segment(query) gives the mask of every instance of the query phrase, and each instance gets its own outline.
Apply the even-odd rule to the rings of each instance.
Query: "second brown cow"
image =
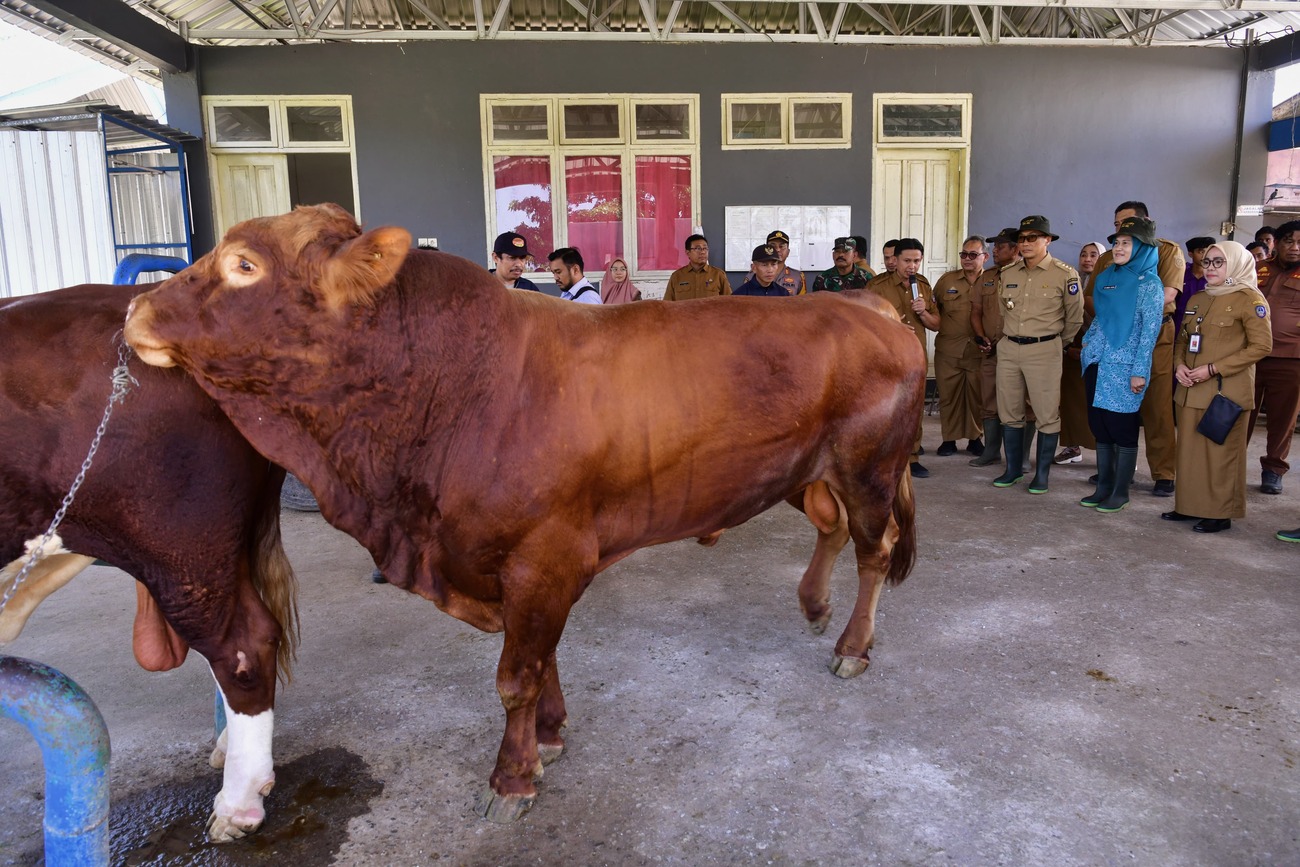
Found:
[[[915,537],[908,459],[923,401],[926,362],[914,335],[872,296],[846,293],[783,299],[720,298],[670,304],[653,301],[603,309],[505,288],[478,266],[447,254],[409,250],[411,236],[400,228],[364,232],[337,206],[320,206],[236,225],[211,254],[134,302],[125,335],[145,362],[188,369],[258,450],[309,484],[326,519],[364,544],[392,583],[432,600],[443,610],[483,630],[505,632],[496,684],[508,717],[498,759],[478,810],[495,821],[515,818],[532,805],[543,764],[561,754],[566,713],[554,654],[571,607],[598,573],[640,547],[685,538],[707,539],[787,499],[805,511],[818,531],[816,551],[798,590],[804,615],[819,633],[830,617],[829,582],[835,557],[851,537],[856,553],[860,593],[833,656],[832,669],[846,678],[866,669],[883,584],[904,579],[915,561]]]

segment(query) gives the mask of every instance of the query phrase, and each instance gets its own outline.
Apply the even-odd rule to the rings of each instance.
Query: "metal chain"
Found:
[[[122,338],[120,330],[113,339],[118,343],[118,362],[111,375],[112,389],[101,421],[98,426],[87,455],[82,464],[78,473],[47,531],[30,551],[28,562],[22,568],[0,599],[0,615],[34,567],[45,554],[45,547],[55,535],[85,478],[99,447],[115,405],[123,401],[131,385],[140,385],[128,372],[128,363],[133,351]]]

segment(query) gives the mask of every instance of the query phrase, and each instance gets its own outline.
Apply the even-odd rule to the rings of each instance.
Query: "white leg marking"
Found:
[[[0,645],[13,641],[22,631],[28,618],[43,600],[66,584],[79,573],[94,562],[94,558],[68,551],[56,534],[45,547],[42,558],[26,577],[22,585],[0,615]],[[40,537],[25,542],[26,555],[0,568],[0,595],[6,591],[37,549]]]
[[[272,757],[273,709],[252,716],[233,712],[223,692],[222,696],[227,720],[223,788],[215,798],[213,812],[208,821],[208,837],[213,842],[225,842],[242,837],[260,827],[265,817],[263,799],[272,789],[275,782]]]

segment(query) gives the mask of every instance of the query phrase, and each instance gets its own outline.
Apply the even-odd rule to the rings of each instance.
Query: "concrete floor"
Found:
[[[113,738],[114,864],[361,865],[686,864],[1235,865],[1300,864],[1300,577],[1300,547],[1272,540],[1274,530],[1300,526],[1299,477],[1278,498],[1255,491],[1259,435],[1252,455],[1247,518],[1215,537],[1157,519],[1173,500],[1153,498],[1143,462],[1132,506],[1110,517],[1077,507],[1093,462],[1056,468],[1046,496],[988,486],[997,471],[968,468],[966,455],[924,458],[934,476],[917,483],[921,553],[913,576],[884,596],[873,666],[861,678],[841,682],[825,668],[856,584],[846,555],[836,571],[837,615],[827,636],[809,635],[798,612],[794,589],[812,547],[813,532],[797,512],[782,506],[725,535],[712,550],[688,541],[642,551],[603,574],[574,611],[558,655],[570,714],[567,754],[549,768],[533,811],[510,827],[477,819],[469,805],[491,769],[504,720],[492,681],[501,638],[475,632],[413,596],[369,582],[366,552],[314,514],[285,513],[286,546],[302,580],[303,644],[294,681],[277,706],[277,786],[261,833],[223,848],[202,843],[202,826],[220,777],[207,766],[213,682],[199,658],[163,675],[140,671],[130,655],[133,582],[117,570],[95,566],[47,603],[7,652],[56,665],[92,693]],[[0,720],[0,864],[39,862],[42,780],[39,753],[21,726]],[[937,420],[928,417],[926,444],[938,445]]]

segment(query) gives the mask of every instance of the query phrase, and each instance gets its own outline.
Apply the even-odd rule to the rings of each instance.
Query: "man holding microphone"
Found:
[[[927,347],[926,330],[937,331],[940,322],[929,281],[920,273],[925,248],[917,238],[902,238],[895,245],[896,269],[878,276],[867,283],[867,288],[884,298],[895,310],[904,323],[915,331],[924,351]],[[919,463],[922,432],[921,419],[918,418],[916,439],[910,465],[911,476],[918,478],[928,477],[930,472]]]

